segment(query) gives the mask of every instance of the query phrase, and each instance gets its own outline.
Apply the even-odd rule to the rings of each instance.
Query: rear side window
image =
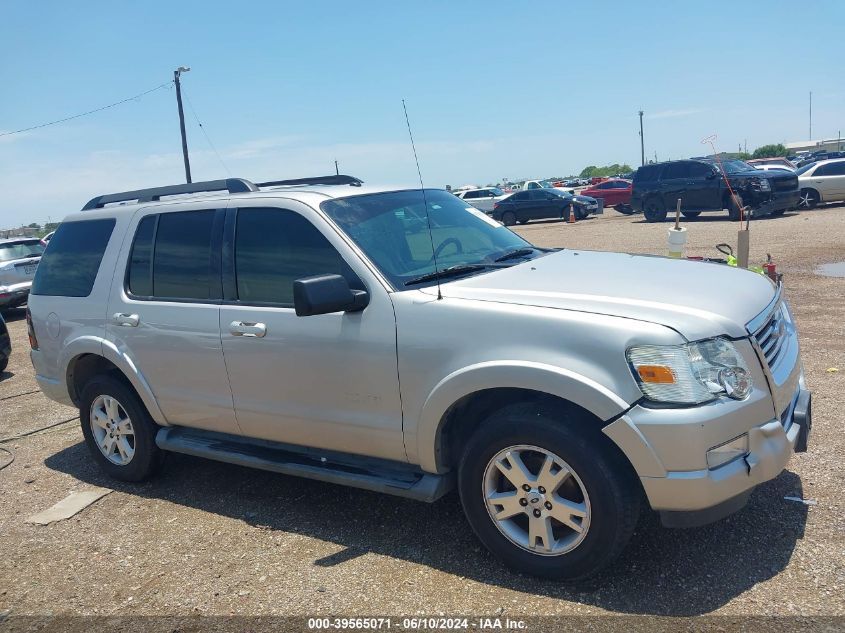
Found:
[[[241,302],[293,305],[293,282],[300,278],[322,274],[338,274],[344,276],[353,288],[363,289],[360,281],[325,236],[305,218],[297,213],[281,209],[245,208],[238,211],[235,239],[235,256],[236,282],[238,298]]]
[[[675,163],[671,163],[665,166],[662,178],[664,180],[686,178],[690,176],[689,163],[685,162],[677,162]]]
[[[219,283],[219,275],[213,272],[212,261],[212,236],[216,212],[212,210],[169,213],[147,216],[139,223],[133,243],[127,277],[129,291],[136,296],[169,299],[207,300],[218,297],[219,293],[212,291],[212,286]]]
[[[660,169],[660,165],[648,165],[639,167],[635,175],[635,180],[638,182],[652,182],[658,180]]]
[[[85,297],[90,295],[106,248],[116,223],[114,219],[96,219],[61,223],[55,232],[41,260],[36,273],[31,291],[34,295],[80,297]]]

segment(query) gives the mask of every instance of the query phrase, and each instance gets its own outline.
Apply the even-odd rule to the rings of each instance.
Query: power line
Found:
[[[210,147],[214,152],[224,169],[230,177],[232,176],[231,172],[223,160],[221,156],[212,142],[203,125],[200,121],[189,96],[187,92],[183,92],[184,95],[188,103],[190,109],[197,123]]]
[[[60,119],[37,125],[21,129],[8,132],[0,133],[0,137],[4,137],[46,127],[69,121],[75,119],[90,115],[140,98],[155,91],[168,87],[175,82],[169,81],[144,92],[108,105],[104,106],[85,112]]]

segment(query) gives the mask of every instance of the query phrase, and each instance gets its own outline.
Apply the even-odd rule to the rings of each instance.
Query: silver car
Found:
[[[456,487],[469,523],[481,541],[512,568],[545,577],[581,579],[611,563],[631,538],[643,501],[670,526],[697,526],[741,509],[756,485],[778,476],[794,451],[805,451],[812,417],[795,324],[781,286],[759,274],[718,264],[616,253],[539,248],[444,190],[370,188],[348,175],[257,184],[237,178],[99,196],[61,223],[39,268],[29,304],[31,356],[41,390],[55,400],[78,407],[85,440],[95,461],[114,478],[136,482],[155,474],[168,450],[432,502]]]
[[[12,308],[26,303],[39,261],[44,250],[44,246],[38,238],[13,238],[0,240],[0,309]]]

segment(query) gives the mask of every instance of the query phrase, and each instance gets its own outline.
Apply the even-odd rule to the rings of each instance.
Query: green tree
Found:
[[[585,167],[581,172],[579,178],[605,177],[613,176],[617,174],[626,174],[635,170],[628,164],[619,164],[615,163],[602,167],[598,167],[593,165]]]
[[[787,148],[782,144],[778,143],[779,144],[772,144],[761,146],[754,150],[752,157],[755,159],[759,158],[782,157],[786,156],[788,152]]]
[[[40,229],[41,228],[39,224],[37,223],[30,223],[28,226],[28,228],[36,229]]]

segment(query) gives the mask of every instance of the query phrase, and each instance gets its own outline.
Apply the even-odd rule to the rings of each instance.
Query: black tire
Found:
[[[652,196],[645,201],[643,208],[644,216],[648,222],[664,222],[667,216],[667,210],[661,199],[655,196]]]
[[[516,224],[517,219],[515,213],[511,211],[507,211],[502,214],[502,221],[505,226],[512,226]]]
[[[802,189],[800,193],[801,198],[799,204],[799,208],[806,209],[813,209],[820,203],[820,197],[818,192],[813,189]]]
[[[700,211],[682,211],[682,215],[686,218],[691,219],[698,217],[701,213]]]
[[[636,485],[634,473],[620,451],[608,440],[580,419],[565,419],[534,404],[515,404],[497,411],[482,423],[466,445],[459,465],[458,482],[461,501],[469,523],[483,544],[507,565],[519,571],[540,577],[574,581],[588,578],[612,562],[624,548],[634,530],[640,511],[641,492]],[[485,470],[494,456],[504,449],[520,445],[536,446],[553,453],[564,461],[578,477],[589,499],[591,520],[581,542],[565,553],[545,555],[530,552],[504,535],[488,512],[483,491]],[[529,520],[527,515],[515,519]],[[554,500],[554,493],[547,498]]]
[[[737,193],[733,196],[728,196],[727,203],[729,218],[732,221],[740,221],[740,219],[745,219],[745,215],[748,211],[742,213],[742,210],[744,203],[741,195]]]
[[[161,466],[165,453],[155,444],[155,438],[158,427],[152,420],[142,402],[132,389],[122,382],[110,376],[101,375],[95,377],[87,383],[83,390],[79,405],[81,426],[85,441],[94,459],[106,474],[113,478],[123,481],[137,482],[151,477]],[[99,396],[106,396],[116,399],[120,406],[131,421],[134,433],[134,453],[126,465],[119,465],[109,461],[97,445],[90,422],[92,405]]]

